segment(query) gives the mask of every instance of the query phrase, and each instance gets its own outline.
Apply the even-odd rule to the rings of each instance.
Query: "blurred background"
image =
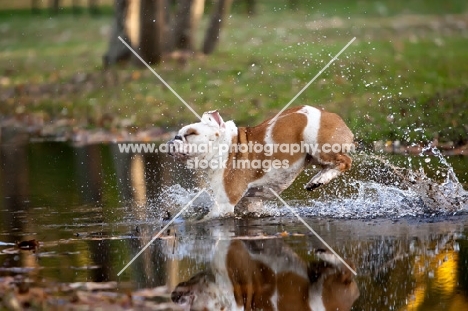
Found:
[[[463,153],[467,142],[468,56],[468,3],[462,0],[437,1],[407,0],[384,1],[356,0],[315,1],[309,0],[160,0],[93,0],[0,0],[0,124],[2,128],[21,128],[36,137],[80,140],[91,131],[102,130],[113,138],[130,139],[132,134],[146,131],[150,138],[197,120],[183,105],[116,37],[121,36],[199,113],[218,108],[225,120],[233,119],[240,125],[254,125],[274,114],[293,98],[353,37],[358,38],[292,105],[307,104],[324,108],[342,115],[363,145],[372,146],[377,142],[407,146],[424,145],[431,142],[454,153]],[[95,140],[110,139],[105,134]]]

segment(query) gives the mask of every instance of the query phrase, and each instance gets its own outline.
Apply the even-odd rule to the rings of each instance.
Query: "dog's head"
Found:
[[[227,149],[223,144],[228,144],[230,139],[226,123],[223,120],[218,111],[210,111],[203,114],[200,122],[188,125],[179,130],[176,136],[171,140],[168,143],[169,154],[180,160],[185,160],[197,158],[200,160],[207,160],[209,161],[215,157],[220,155],[220,151]]]
[[[171,294],[171,300],[177,304],[185,310],[197,311],[214,310],[229,310],[229,305],[225,298],[223,293],[224,289],[219,286],[215,281],[215,276],[209,271],[204,271],[196,274],[188,280],[177,285],[177,286]]]
[[[321,289],[322,302],[324,306],[325,310],[351,310],[353,304],[359,296],[359,290],[355,281],[353,273],[333,254],[322,249],[316,250],[316,256],[321,260],[318,262],[313,262],[308,265],[308,271],[309,281],[313,289],[314,284],[319,285]],[[348,261],[345,262],[355,270],[354,264]]]

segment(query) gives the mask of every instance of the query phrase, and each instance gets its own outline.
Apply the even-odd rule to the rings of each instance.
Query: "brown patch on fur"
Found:
[[[323,284],[322,295],[322,300],[326,310],[339,310],[346,311],[350,310],[355,301],[359,296],[359,289],[354,281],[354,277],[349,269],[343,267],[339,269],[334,268],[332,273],[326,276]],[[354,264],[348,263],[354,269],[355,269]]]
[[[271,299],[274,293],[276,281],[274,272],[266,265],[259,261],[252,259],[244,244],[239,240],[234,240],[229,247],[226,258],[226,263],[228,275],[233,286],[236,303],[239,307],[243,306],[245,311],[254,310],[273,310],[273,305]]]
[[[266,173],[261,169],[247,169],[243,168],[239,165],[240,161],[249,161],[250,164],[254,160],[263,160],[262,154],[257,153],[241,152],[241,150],[237,150],[237,152],[230,152],[228,158],[225,171],[224,172],[224,187],[231,204],[235,205],[239,202],[247,188],[249,183],[262,177]],[[260,126],[254,127],[239,127],[237,136],[233,137],[232,146],[239,145],[248,144],[248,142],[264,144],[265,130],[267,128]]]
[[[328,112],[321,110],[320,126],[317,139],[320,150],[324,144],[328,144],[332,145],[337,144],[341,145],[348,144],[353,144],[354,138],[353,134],[341,118],[337,114]],[[335,153],[330,151],[329,153],[321,152],[319,156],[321,164],[335,167],[342,172],[346,171],[351,167],[352,159],[347,155],[342,152]]]
[[[282,115],[279,117],[274,125],[272,132],[272,139],[275,144],[286,144],[290,146],[293,144],[300,144],[303,140],[303,135],[304,129],[307,124],[307,116],[301,113],[296,113],[294,114],[289,114],[285,116]],[[290,164],[294,163],[305,156],[305,154],[301,152],[297,152],[291,155],[290,153],[280,153],[275,154],[274,158],[281,160],[288,160]],[[294,126],[290,125],[294,124]]]
[[[244,242],[237,240],[232,241],[227,254],[226,263],[228,274],[234,289],[234,295],[237,305],[244,307],[244,310],[274,310],[274,306],[272,299],[276,288],[277,292],[277,304],[278,310],[297,310],[306,311],[311,309],[308,304],[309,298],[309,280],[291,271],[280,273],[276,275],[272,269],[265,264],[252,258]]]
[[[353,276],[352,272],[343,265],[335,266],[323,261],[309,263],[308,269],[308,275],[310,283],[323,282],[321,294],[325,310],[332,310],[349,311],[356,300],[359,296],[359,290]],[[348,261],[347,262],[355,271],[355,265]]]
[[[185,133],[184,135],[185,137],[187,136],[194,135],[198,135],[198,131],[197,130],[193,128],[189,128]]]
[[[251,153],[233,152],[229,153],[226,168],[224,172],[224,187],[228,196],[230,203],[234,205],[238,203],[247,189],[249,183],[262,177],[266,173],[261,169],[243,169],[238,167],[234,167],[233,165],[246,160],[250,163],[254,160],[288,160],[290,165],[305,156],[301,152],[291,155],[288,153],[283,153],[279,152],[268,157],[263,153]],[[303,139],[303,131],[307,123],[307,116],[296,112],[304,107],[302,106],[289,109],[283,112],[276,121],[273,128],[272,133],[274,143],[279,144],[295,144],[300,143]],[[269,119],[254,127],[239,127],[237,136],[233,138],[232,145],[248,144],[250,142],[255,145],[256,143],[264,145],[265,141],[266,132],[269,125],[268,122],[272,119]],[[293,124],[300,126],[291,126]]]
[[[309,281],[303,277],[299,275],[292,272],[285,272],[277,275],[278,305],[278,310],[305,310],[303,311],[311,310],[309,306]]]

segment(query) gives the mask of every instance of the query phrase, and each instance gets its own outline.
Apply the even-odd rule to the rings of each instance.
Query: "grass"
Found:
[[[395,1],[327,1],[323,3],[297,1],[299,6],[291,10],[285,1],[260,2],[257,15],[249,17],[241,13],[242,5],[236,4],[223,32],[220,46],[213,56],[192,58],[184,65],[168,59],[155,69],[198,113],[219,108],[225,119],[234,119],[240,125],[253,125],[280,110],[355,35],[357,39],[292,105],[311,104],[339,113],[348,123],[359,140],[369,144],[376,140],[400,140],[409,144],[434,140],[464,143],[468,142],[468,129],[466,125],[468,102],[468,15],[454,14],[466,12],[468,4],[463,1]],[[196,119],[146,68],[127,65],[103,73],[100,60],[107,47],[112,17],[108,12],[95,18],[85,14],[74,16],[68,13],[51,17],[44,12],[37,15],[22,13],[2,12],[0,24],[0,110],[4,117],[32,114],[47,124],[66,119],[75,127],[140,128],[151,126],[173,129]]]

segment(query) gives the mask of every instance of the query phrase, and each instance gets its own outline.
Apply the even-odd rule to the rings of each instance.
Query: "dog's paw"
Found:
[[[321,186],[322,185],[324,184],[322,183],[308,183],[305,187],[306,190],[311,191]]]
[[[211,211],[202,215],[199,215],[196,219],[197,222],[202,222],[214,220],[225,219],[232,218],[236,216],[234,213],[235,212],[229,212],[219,213],[221,212],[211,210]]]

